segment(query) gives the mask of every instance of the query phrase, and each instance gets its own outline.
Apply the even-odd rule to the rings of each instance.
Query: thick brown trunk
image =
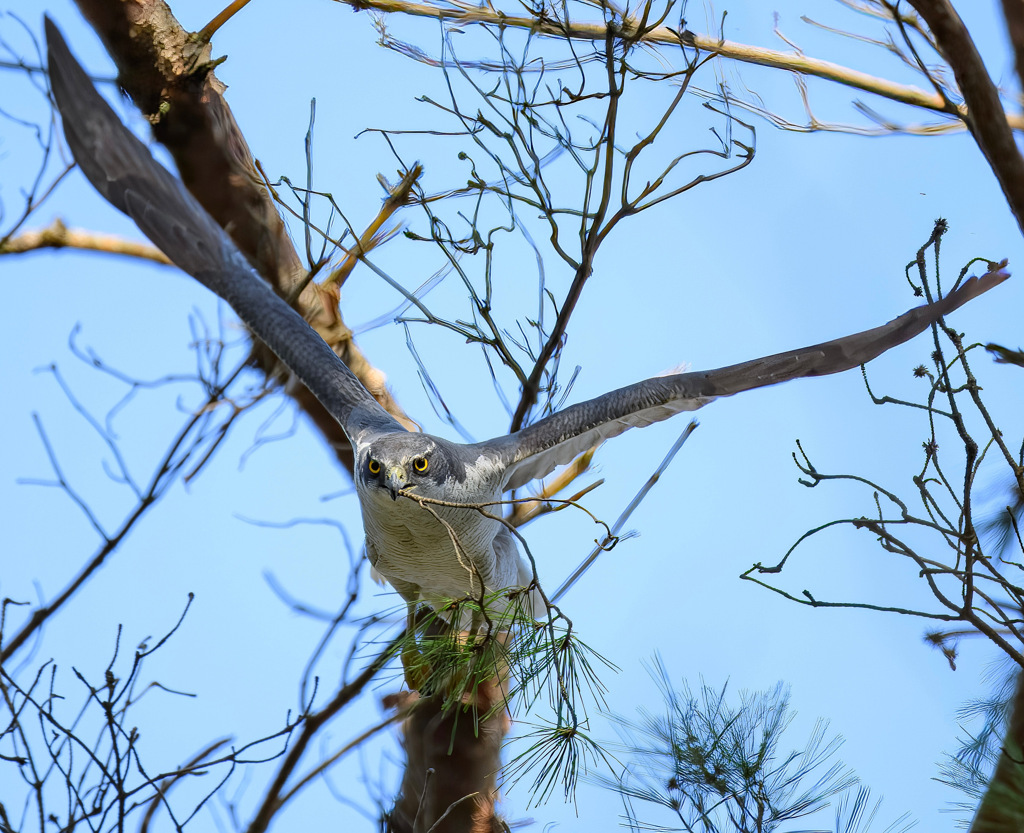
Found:
[[[189,190],[228,233],[261,275],[298,309],[385,408],[412,429],[416,427],[399,409],[384,386],[383,374],[372,366],[355,346],[339,312],[337,289],[308,285],[294,296],[307,275],[272,199],[258,177],[252,154],[223,96],[224,86],[214,76],[209,47],[189,36],[162,0],[78,0],[79,8],[104,41],[118,68],[120,83],[151,122],[157,139],[169,149]],[[476,720],[471,710],[443,710],[441,697],[423,698],[405,724],[405,741],[409,756],[401,793],[390,823],[393,830],[484,831],[503,829],[494,813],[501,748],[509,721],[503,709]],[[351,450],[337,423],[304,387],[290,383],[286,389],[312,419],[340,461],[351,471]],[[483,686],[478,694],[477,713],[490,713],[493,701],[503,697],[499,685]],[[265,372],[287,379],[287,370],[276,366],[269,351],[258,346],[253,351]],[[260,823],[263,830],[276,810],[272,807]]]

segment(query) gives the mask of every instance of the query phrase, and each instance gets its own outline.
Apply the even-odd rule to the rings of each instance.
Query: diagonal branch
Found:
[[[297,309],[384,407],[402,419],[384,386],[382,373],[372,367],[355,347],[337,309],[337,280],[324,287],[311,283],[290,240],[286,236],[270,191],[260,179],[254,161],[222,95],[223,87],[212,75],[208,47],[187,35],[162,0],[125,0],[119,4],[101,0],[79,0],[80,8],[105,41],[119,67],[120,81],[142,110],[155,121],[154,132],[173,154],[185,184],[280,295],[294,302]],[[509,725],[499,709],[488,722],[487,737],[475,731],[473,720],[461,720],[458,742],[453,744],[449,734],[434,735],[435,722],[455,719],[440,712],[442,701],[417,708],[417,719],[406,733],[422,731],[413,741],[435,769],[443,768],[452,778],[437,777],[423,797],[445,820],[437,829],[461,830],[463,809],[475,819],[493,819],[501,746]],[[252,833],[265,830],[291,793],[287,785],[318,731],[356,696],[393,654],[393,645],[381,652],[352,684],[343,687],[323,709],[305,716],[301,733],[293,739],[250,824]],[[289,384],[288,391],[312,417],[340,458],[351,467],[351,452],[338,424],[304,387]],[[467,773],[483,783],[490,800],[461,802],[468,791],[461,787]],[[400,187],[392,190],[394,207],[404,200],[419,170],[415,167]],[[268,373],[287,370],[271,364],[268,351],[256,354]],[[406,770],[412,779],[425,771],[412,760]],[[460,802],[457,811],[447,812],[454,802],[446,798],[454,789]],[[364,251],[375,237],[372,231],[363,237]],[[332,304],[321,302],[333,294]]]
[[[962,20],[948,0],[910,0],[911,4],[926,22],[943,56],[952,69],[968,110],[962,117],[996,177],[1020,228],[1024,231],[1024,160],[1017,147],[1000,100],[998,90],[988,73],[983,60]]]
[[[1024,5],[1018,0],[1001,0],[1008,33],[1015,58],[1015,63],[1018,79],[1022,89],[1024,89]]]
[[[295,298],[294,306],[324,338],[386,410],[408,425],[412,425],[386,389],[383,373],[371,365],[354,342],[336,307],[328,309],[324,302],[325,295],[310,281],[273,200],[256,169],[253,155],[223,95],[225,86],[214,76],[210,45],[184,30],[164,0],[126,0],[117,4],[104,0],[76,0],[81,11],[100,36],[118,67],[118,81],[152,124],[155,137],[171,152],[186,187],[228,233],[257,270],[284,298]],[[351,451],[339,426],[302,385],[289,385],[289,391],[317,426],[344,465],[351,468]],[[266,349],[256,349],[256,358],[268,376],[286,373]]]
[[[247,829],[247,833],[262,833],[267,830],[278,811],[290,797],[290,791],[286,789],[289,779],[302,759],[309,744],[323,726],[341,711],[361,693],[369,683],[396,654],[406,637],[404,631],[389,642],[370,662],[356,678],[341,687],[330,701],[318,711],[307,715],[302,724],[302,728],[297,737],[293,739],[287,753],[283,758],[274,779],[264,794],[261,804]]]

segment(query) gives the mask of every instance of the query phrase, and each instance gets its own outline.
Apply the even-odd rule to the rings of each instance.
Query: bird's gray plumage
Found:
[[[569,407],[515,433],[474,444],[456,444],[435,436],[408,432],[382,408],[318,334],[261,279],[227,235],[188,192],[124,126],[94,88],[50,20],[46,21],[51,84],[69,145],[81,169],[103,196],[135,221],[144,234],[176,264],[230,304],[242,321],[277,355],[335,417],[351,441],[355,454],[354,478],[362,507],[368,555],[376,570],[411,603],[421,599],[442,610],[450,599],[498,594],[490,607],[500,613],[510,598],[523,598],[527,612],[541,616],[544,602],[535,588],[519,595],[513,589],[532,584],[534,568],[522,558],[512,535],[500,521],[474,509],[415,502],[416,497],[453,504],[494,504],[507,492],[546,475],[604,439],[704,406],[715,399],[801,377],[831,374],[854,368],[922,332],[928,325],[1009,277],[1002,269],[969,280],[935,304],[917,307],[885,325],[847,337],[714,370],[682,373],[649,379]]]

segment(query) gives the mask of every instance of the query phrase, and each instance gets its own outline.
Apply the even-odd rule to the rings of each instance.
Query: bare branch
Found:
[[[61,219],[55,219],[50,226],[40,230],[24,232],[8,239],[0,245],[0,255],[11,254],[19,254],[46,249],[59,249],[66,248],[120,255],[156,262],[165,265],[171,265],[171,261],[160,251],[153,246],[110,235],[87,231],[67,228]]]
[[[967,108],[958,107],[942,97],[915,87],[901,84],[828,61],[812,58],[800,53],[779,51],[726,40],[685,30],[680,32],[667,26],[661,26],[645,31],[638,41],[646,44],[672,46],[691,46],[702,52],[737,61],[817,77],[905,104],[963,118]],[[488,24],[528,30],[544,36],[599,42],[607,37],[607,24],[557,20],[547,17],[528,17],[504,14],[490,5],[474,5],[462,2],[415,3],[404,0],[336,0],[359,10],[371,10],[384,13],[395,13],[453,21],[462,24]],[[637,22],[627,17],[622,23],[623,32],[628,32]],[[1024,127],[1024,120],[1014,115],[1014,127]]]

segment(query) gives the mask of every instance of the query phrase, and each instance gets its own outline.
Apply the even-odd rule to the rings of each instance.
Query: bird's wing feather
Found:
[[[406,431],[377,402],[321,337],[259,276],[223,230],[184,187],[182,183],[155,160],[149,150],[123,124],[101,96],[70,51],[55,24],[46,19],[50,81],[69,147],[84,174],[106,199],[136,222],[141,231],[175,264],[226,301],[245,324],[302,381],[336,419],[354,444],[381,432]]]
[[[1001,264],[981,277],[972,277],[952,293],[934,303],[917,307],[884,325],[835,340],[718,369],[677,374],[649,379],[564,409],[516,433],[476,444],[473,451],[506,464],[503,489],[509,490],[546,475],[594,445],[634,427],[643,427],[681,412],[696,410],[717,398],[802,377],[828,375],[856,367],[923,332],[933,322],[1010,277]]]

